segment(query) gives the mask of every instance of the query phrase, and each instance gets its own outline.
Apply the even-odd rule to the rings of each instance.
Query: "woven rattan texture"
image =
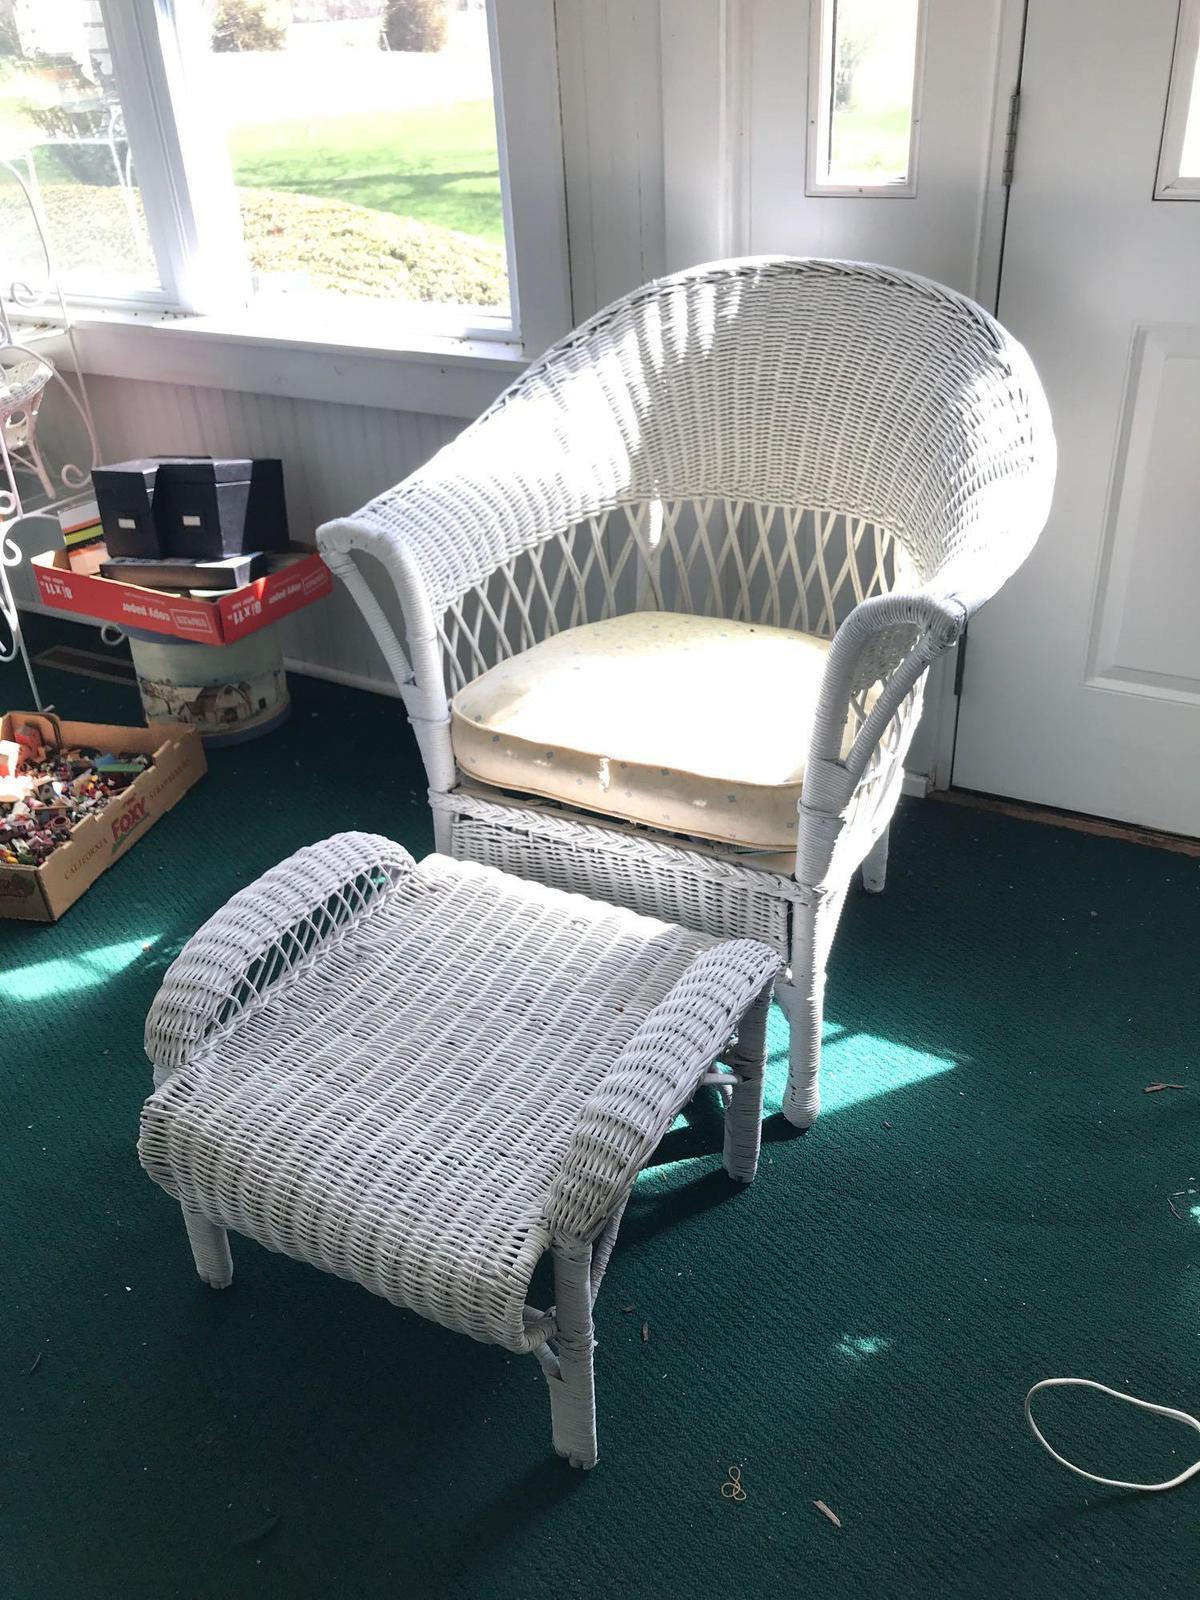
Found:
[[[402,535],[437,613],[519,551],[618,503],[707,499],[833,511],[885,529],[904,544],[923,584],[945,573],[945,590],[989,594],[1025,556],[1040,526],[1034,502],[1047,499],[1053,476],[1045,461],[1049,424],[1039,384],[1024,352],[980,307],[936,283],[889,269],[841,261],[764,259],[722,263],[654,283],[605,309],[535,363],[483,418],[403,484],[372,502],[355,520],[372,529]],[[455,506],[454,539],[446,539],[445,503]]]
[[[452,819],[451,851],[456,857],[485,862],[522,878],[582,893],[721,938],[748,937],[769,944],[787,960],[791,906],[804,896],[793,880],[776,873],[759,871],[658,841],[646,833],[627,833],[548,810],[499,805],[462,789],[449,796],[433,796],[436,811]]]
[[[210,921],[168,973],[150,1023],[151,1048],[177,1065],[144,1107],[140,1150],[147,1171],[190,1212],[347,1278],[452,1329],[523,1352],[555,1332],[553,1320],[526,1307],[529,1278],[540,1256],[556,1241],[591,1241],[621,1206],[638,1171],[779,966],[774,953],[749,941],[725,943],[438,856],[404,868],[399,849],[374,836],[344,835],[290,859]],[[314,905],[328,905],[338,873],[347,883],[383,885],[349,917],[333,924],[228,1023],[197,1043],[200,1004],[218,1018],[239,973],[261,958],[272,918],[279,948],[296,947],[295,916],[307,875]],[[175,1024],[187,1031],[189,1056],[169,1046]],[[252,940],[243,936],[255,906],[259,917]],[[225,972],[215,968],[227,932]]]

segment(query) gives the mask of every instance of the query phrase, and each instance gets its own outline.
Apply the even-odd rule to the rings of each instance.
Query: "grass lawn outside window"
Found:
[[[260,295],[329,296],[440,304],[502,312],[509,302],[500,168],[485,15],[479,7],[454,14],[446,49],[428,54],[382,51],[372,30],[331,21],[292,26],[284,50],[217,54],[202,63],[210,98],[225,111],[230,168],[243,221],[247,259]],[[135,169],[125,175],[104,150],[92,151],[85,168],[73,148],[47,142],[32,107],[59,102],[66,92],[41,61],[7,57],[0,64],[0,133],[8,146],[32,145],[55,250],[72,287],[87,293],[114,283],[153,283]],[[13,242],[23,207],[14,185],[0,183],[0,224]],[[85,84],[79,130],[95,121],[85,108],[116,106],[112,83]]]

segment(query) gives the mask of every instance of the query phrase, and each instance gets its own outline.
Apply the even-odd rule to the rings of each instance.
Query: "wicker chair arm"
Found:
[[[445,608],[485,581],[519,552],[552,540],[614,497],[611,487],[584,494],[564,485],[561,464],[565,451],[584,442],[584,420],[564,422],[560,435],[549,441],[534,414],[526,437],[516,426],[515,409],[494,408],[394,489],[353,516],[325,524],[317,530],[317,542],[328,564],[341,576],[355,551],[375,558],[385,568],[400,597],[410,646],[415,635],[431,637]],[[616,467],[609,476],[620,479]]]
[[[561,488],[548,462],[521,449],[497,450],[488,446],[492,431],[503,433],[501,422],[490,412],[392,492],[385,517],[374,502],[353,517],[336,520],[317,529],[317,541],[326,562],[354,598],[397,685],[421,745],[432,784],[448,788],[453,781],[453,765],[437,745],[424,739],[425,725],[445,726],[448,716],[438,625],[448,606],[502,567],[515,550],[551,541],[571,525],[574,515],[561,501]],[[404,643],[355,558],[359,553],[378,561],[390,579],[401,605]]]
[[[782,964],[777,952],[753,940],[737,940],[720,943],[699,956],[637,1029],[597,1088],[581,1108],[578,1123],[547,1202],[546,1219],[554,1242],[591,1241],[623,1203],[637,1176],[679,1110],[695,1091],[699,1080],[726,1047],[747,1009],[773,984]]]
[[[866,769],[891,720],[934,659],[956,644],[968,619],[967,608],[957,598],[928,590],[877,596],[859,603],[837,630],[825,668],[806,768],[804,806],[818,810],[839,810]],[[842,754],[843,738],[853,692],[873,681],[882,684],[847,753]]]
[[[144,1044],[159,1083],[217,1036],[232,1029],[263,1004],[269,992],[311,965],[321,949],[340,939],[365,916],[371,915],[414,867],[413,858],[402,847],[378,835],[347,832],[302,849],[237,893],[193,935],[166,973],[147,1018]]]

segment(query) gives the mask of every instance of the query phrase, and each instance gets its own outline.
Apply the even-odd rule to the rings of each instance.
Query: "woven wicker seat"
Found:
[[[182,1204],[201,1277],[218,1287],[232,1280],[225,1228],[357,1282],[387,1299],[473,1338],[539,1356],[551,1382],[556,1446],[582,1466],[595,1461],[590,1310],[631,1184],[678,1110],[740,1034],[729,1058],[726,1163],[732,1175],[749,1182],[758,1156],[765,1009],[778,957],[752,941],[724,942],[435,855],[417,867],[401,848],[371,835],[342,835],[295,856],[236,897],[193,938],[166,976],[146,1028],[158,1086],[144,1108],[139,1150],[147,1172]],[[547,1250],[555,1256],[558,1307],[541,1310],[526,1303],[531,1275]]]
[[[353,594],[401,691],[428,770],[438,849],[720,935],[766,940],[791,967],[776,993],[793,1026],[785,1115],[802,1128],[816,1117],[825,966],[846,892],[858,868],[868,889],[883,888],[888,834],[930,664],[958,641],[970,616],[1023,562],[1044,524],[1055,477],[1055,444],[1043,392],[1026,353],[987,312],[955,292],[914,275],[855,262],[767,258],[716,263],[652,283],[606,308],[531,365],[486,414],[407,480],[317,535],[327,560]],[[721,828],[712,795],[695,825],[694,795],[646,796],[622,812],[608,780],[621,751],[577,744],[599,777],[581,771],[573,802],[549,784],[522,780],[515,761],[480,782],[478,762],[455,761],[449,703],[462,688],[554,635],[639,610],[689,614],[806,633],[832,641],[808,740],[790,872],[746,849],[779,847],[778,817],[757,836]],[[378,558],[394,583],[405,640],[356,563],[359,555]],[[696,705],[694,735],[732,746],[738,711]],[[799,689],[782,670],[761,726],[784,725]]]

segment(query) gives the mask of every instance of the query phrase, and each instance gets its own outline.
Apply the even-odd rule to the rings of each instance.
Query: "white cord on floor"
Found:
[[[1049,1444],[1033,1418],[1032,1409],[1033,1396],[1043,1389],[1058,1387],[1078,1387],[1089,1388],[1142,1409],[1189,1426],[1200,1433],[1200,1419],[1178,1409],[1157,1405],[1114,1389],[1093,1380],[1078,1378],[1048,1378],[1033,1384],[1026,1397],[1024,1409],[1026,1419],[1035,1437],[1054,1460],[1072,1472],[1090,1481],[1109,1487],[1148,1492],[1164,1491],[1180,1486],[1200,1472],[1200,1458],[1173,1479],[1158,1483],[1133,1483],[1098,1476],[1071,1463]]]

